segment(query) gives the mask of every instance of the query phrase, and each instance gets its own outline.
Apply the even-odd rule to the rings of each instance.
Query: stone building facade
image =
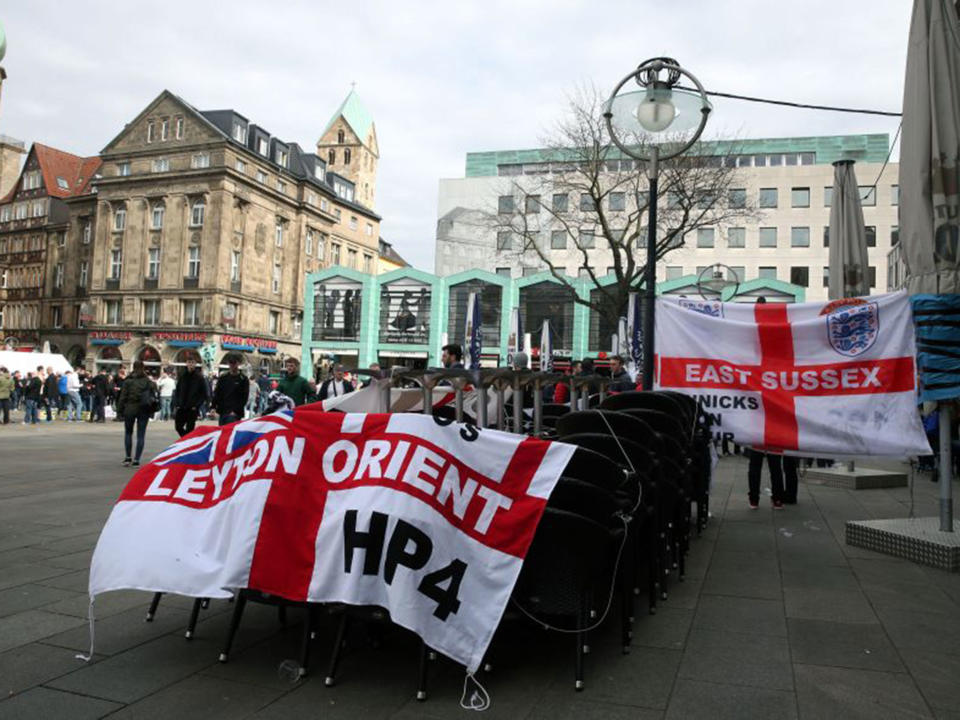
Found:
[[[0,201],[0,335],[5,346],[27,350],[42,347],[44,330],[66,330],[77,326],[77,274],[85,257],[89,268],[90,248],[90,229],[86,245],[69,242],[71,203],[86,197],[85,205],[90,206],[91,189],[101,166],[99,158],[84,158],[36,143],[28,154],[21,173],[8,193]]]
[[[197,353],[210,364],[219,364],[227,352],[241,352],[249,365],[276,370],[285,356],[299,357],[306,274],[335,264],[373,272],[377,262],[380,217],[356,200],[356,188],[350,180],[330,170],[323,158],[279,139],[233,110],[201,111],[165,90],[101,151],[102,169],[90,196],[70,199],[62,251],[64,274],[60,297],[45,298],[46,316],[42,318],[40,336],[76,362],[82,358],[89,367],[114,367],[141,358],[151,370],[182,363],[187,353]],[[51,327],[54,316],[71,318],[70,326]]]

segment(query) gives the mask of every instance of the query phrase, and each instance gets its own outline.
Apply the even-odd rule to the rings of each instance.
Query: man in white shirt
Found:
[[[160,420],[169,420],[171,416],[171,408],[172,398],[176,385],[175,381],[169,372],[163,372],[161,379],[157,382],[160,398]]]
[[[334,371],[333,377],[327,380],[322,384],[319,396],[321,401],[331,397],[338,397],[346,393],[353,392],[355,388],[352,383],[344,378],[344,373],[342,365],[336,365]]]
[[[76,422],[80,421],[82,406],[80,395],[80,382],[77,373],[72,370],[67,370],[65,374],[67,395],[66,399],[68,412],[67,417],[68,421]]]

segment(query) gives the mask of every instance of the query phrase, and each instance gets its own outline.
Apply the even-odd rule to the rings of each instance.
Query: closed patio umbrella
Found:
[[[901,150],[899,173],[900,203],[900,238],[906,269],[907,288],[912,293],[960,293],[960,253],[958,249],[958,232],[960,201],[960,88],[960,23],[953,0],[915,0],[909,38],[904,93]]]
[[[954,0],[915,0],[909,36],[904,92],[901,151],[899,175],[900,195],[900,233],[908,290],[912,293],[960,293],[960,134],[960,21]],[[951,425],[952,405],[940,402],[940,531],[953,532]]]
[[[834,162],[834,180],[829,227],[829,298],[833,300],[869,294],[868,259],[866,236],[861,200],[852,159]]]

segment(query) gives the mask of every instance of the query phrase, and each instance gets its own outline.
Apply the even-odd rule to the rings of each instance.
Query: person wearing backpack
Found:
[[[139,466],[144,444],[146,428],[150,418],[159,408],[159,394],[156,384],[146,373],[144,363],[138,360],[134,362],[132,374],[124,380],[116,404],[117,414],[123,418],[125,431],[124,438],[125,456],[123,466]],[[132,438],[134,425],[136,423],[137,437],[135,456],[131,457]]]

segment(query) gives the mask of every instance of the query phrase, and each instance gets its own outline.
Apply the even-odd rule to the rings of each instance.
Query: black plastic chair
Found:
[[[559,626],[565,630],[575,631],[575,688],[578,692],[584,688],[584,664],[586,633],[598,614],[606,608],[608,595],[613,585],[614,560],[622,541],[622,531],[612,531],[607,527],[577,514],[547,507],[541,519],[514,589],[512,599],[525,615],[548,627]]]

